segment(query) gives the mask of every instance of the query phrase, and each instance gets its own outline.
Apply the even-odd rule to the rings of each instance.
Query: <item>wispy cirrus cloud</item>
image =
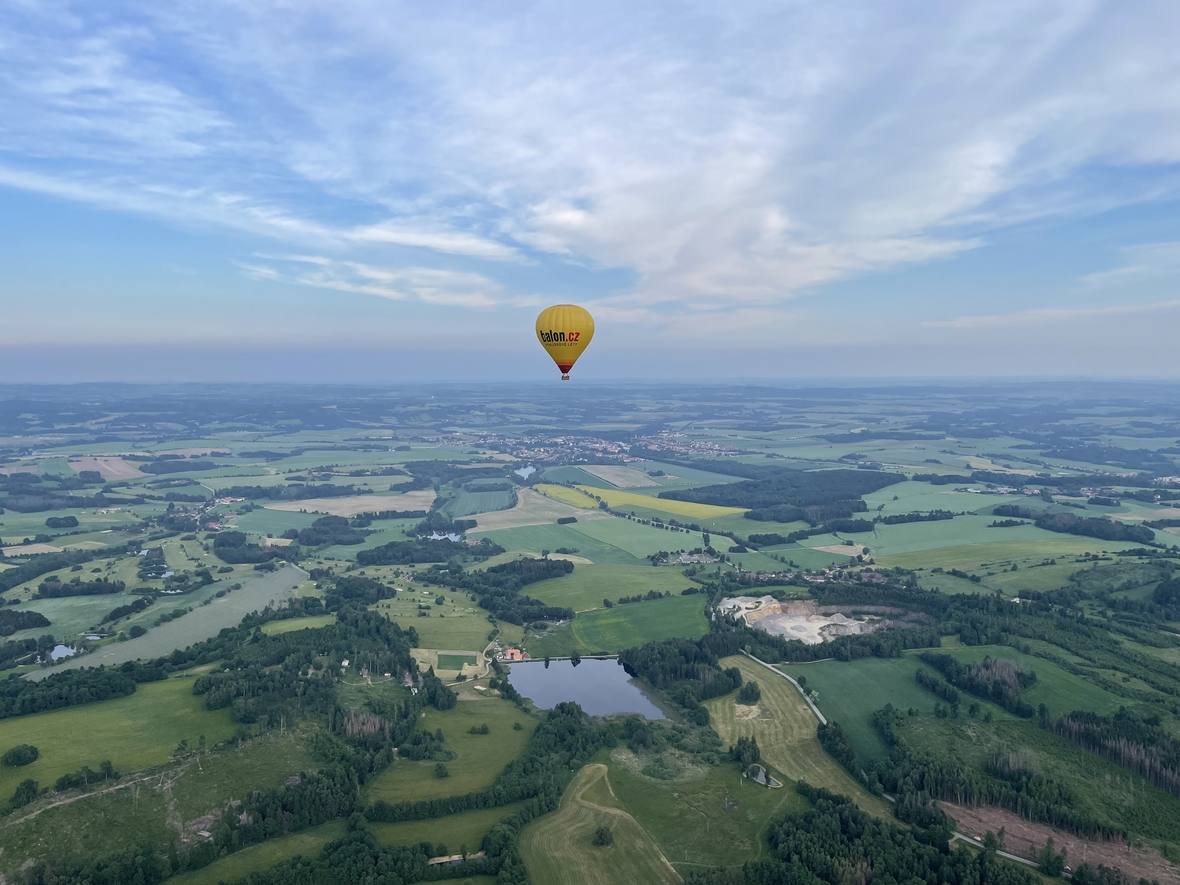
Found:
[[[925,328],[970,330],[1016,328],[1096,318],[1110,318],[1162,313],[1180,313],[1180,299],[1170,299],[1134,304],[1117,304],[1071,307],[1037,308],[1001,314],[981,315],[968,315],[942,320],[927,320],[920,323]]]
[[[332,252],[333,270],[277,271],[281,281],[398,293],[430,293],[423,270],[479,267],[482,281],[459,283],[460,303],[528,298],[511,265],[543,261],[558,277],[565,265],[628,271],[632,282],[603,306],[660,313],[680,303],[761,309],[849,278],[945,259],[984,246],[994,230],[1036,218],[1062,217],[1180,194],[1180,59],[1169,36],[1180,30],[1180,5],[1162,0],[1127,6],[1100,0],[1043,0],[1007,6],[984,1],[952,4],[699,4],[539,4],[520,14],[459,2],[239,3],[90,4],[62,1],[5,6],[0,19],[0,185],[157,217],[179,225],[203,224],[272,239],[286,248]],[[1114,186],[1095,170],[1141,171],[1135,186]],[[371,279],[357,268],[401,267],[398,280]]]

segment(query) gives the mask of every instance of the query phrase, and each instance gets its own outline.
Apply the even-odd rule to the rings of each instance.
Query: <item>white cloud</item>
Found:
[[[1083,319],[1123,317],[1148,314],[1180,312],[1180,298],[1137,304],[1123,304],[1091,306],[1031,309],[1003,314],[962,316],[951,319],[922,321],[921,326],[929,328],[969,330],[1011,328],[1060,323]]]
[[[298,254],[280,255],[260,254],[255,257],[269,264],[256,261],[240,262],[238,266],[247,276],[256,279],[379,297],[394,301],[412,301],[452,307],[491,308],[507,304],[514,306],[537,303],[535,299],[506,296],[500,284],[480,274],[423,267],[382,267],[354,261],[345,261],[323,256]]]
[[[605,307],[619,310],[677,304],[769,306],[837,280],[942,258],[980,246],[994,227],[1180,194],[1172,169],[1180,160],[1180,3],[1146,0],[1132,9],[1113,0],[871,4],[842,0],[819,4],[539,4],[513,12],[460,2],[240,3],[178,1],[144,7],[71,3],[0,10],[0,183],[185,223],[212,224],[334,253],[333,287],[428,291],[422,280],[368,281],[356,267],[401,263],[421,272],[424,252],[495,264],[462,298],[511,299],[518,285],[504,264],[534,257],[630,272],[635,284]],[[1134,183],[1110,180],[1124,169],[1142,174]]]

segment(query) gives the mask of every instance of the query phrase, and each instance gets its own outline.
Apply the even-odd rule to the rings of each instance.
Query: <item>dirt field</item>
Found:
[[[23,545],[6,547],[0,548],[5,556],[20,556],[49,553],[61,553],[64,549],[57,546],[41,543],[32,543]]]
[[[117,456],[95,456],[71,459],[70,466],[76,473],[87,470],[99,472],[104,480],[139,478],[146,475],[135,464]]]
[[[613,465],[579,465],[582,470],[621,488],[655,487],[660,484],[641,471],[633,468]]]
[[[493,530],[554,523],[559,517],[573,516],[580,521],[605,517],[609,518],[609,514],[579,508],[549,498],[530,489],[519,489],[517,504],[511,509],[475,515],[477,526],[471,533]]]
[[[988,831],[995,833],[1004,827],[1005,833],[1004,849],[1010,853],[1033,859],[1051,836],[1057,849],[1066,849],[1066,864],[1075,868],[1084,862],[1094,865],[1101,864],[1119,869],[1133,877],[1162,882],[1180,882],[1180,867],[1172,864],[1152,849],[1137,847],[1133,848],[1120,841],[1088,841],[1074,834],[1045,825],[1028,821],[1013,812],[993,807],[969,808],[941,801],[942,808],[957,821],[959,831],[980,839]]]
[[[435,498],[435,493],[431,490],[417,490],[395,495],[363,495],[326,498],[317,498],[265,504],[266,509],[294,512],[306,511],[348,517],[367,512],[392,511],[428,510]]]

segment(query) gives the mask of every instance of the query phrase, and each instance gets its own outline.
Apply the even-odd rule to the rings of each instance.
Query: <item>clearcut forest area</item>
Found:
[[[797,882],[1120,883],[1180,882],[1180,389],[1166,384],[1031,384],[857,387],[596,385],[365,387],[0,387],[0,876],[8,883],[339,883],[392,882],[549,883],[679,882],[694,885]]]

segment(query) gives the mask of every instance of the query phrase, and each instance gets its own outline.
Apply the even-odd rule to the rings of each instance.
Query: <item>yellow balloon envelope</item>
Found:
[[[536,329],[538,340],[562,373],[562,380],[569,380],[569,373],[574,364],[592,340],[594,332],[594,321],[589,312],[580,306],[569,304],[561,304],[548,307],[541,312],[536,321]]]

